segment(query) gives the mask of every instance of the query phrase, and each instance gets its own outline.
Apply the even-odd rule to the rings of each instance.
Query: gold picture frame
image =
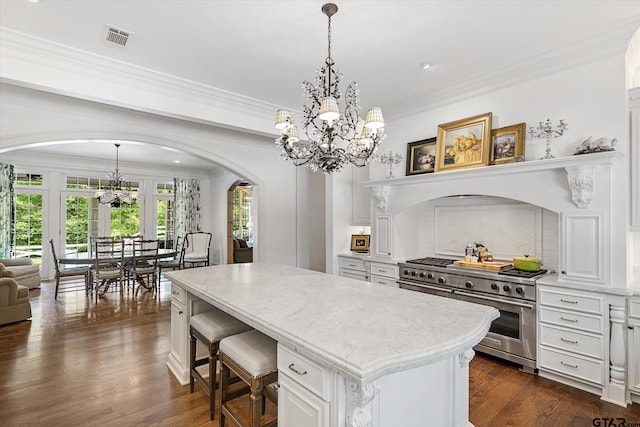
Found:
[[[351,240],[351,251],[356,252],[368,252],[370,247],[370,235],[352,235]]]
[[[435,161],[437,152],[437,148],[436,144],[437,138],[435,137],[413,142],[407,143],[406,170],[406,176],[418,174],[435,172]]]
[[[491,159],[490,164],[495,165],[515,162],[516,158],[524,156],[524,151],[526,131],[526,123],[520,123],[518,124],[492,130],[491,135]]]
[[[490,145],[492,112],[447,123],[438,126],[437,145],[436,172],[486,166],[490,163]]]

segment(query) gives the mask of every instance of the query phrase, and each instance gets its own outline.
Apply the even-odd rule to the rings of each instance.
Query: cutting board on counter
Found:
[[[458,260],[453,262],[454,265],[462,267],[479,269],[483,270],[494,271],[499,271],[508,268],[512,267],[512,263],[496,262],[470,262],[463,260]]]

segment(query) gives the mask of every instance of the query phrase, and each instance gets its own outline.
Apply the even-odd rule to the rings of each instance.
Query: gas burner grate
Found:
[[[528,278],[532,278],[546,273],[548,270],[529,271],[519,270],[515,268],[509,268],[501,270],[497,274],[516,277]]]
[[[453,264],[453,260],[449,259],[429,257],[424,257],[426,258],[422,258],[411,260],[407,260],[406,263],[418,264],[428,266],[439,266],[444,267],[448,265]]]

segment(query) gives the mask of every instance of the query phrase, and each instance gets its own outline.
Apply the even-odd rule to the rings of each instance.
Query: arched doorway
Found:
[[[253,242],[252,194],[253,188],[249,182],[243,181],[236,181],[230,187],[227,194],[227,249],[227,261],[229,264],[234,263],[240,263],[253,262]]]

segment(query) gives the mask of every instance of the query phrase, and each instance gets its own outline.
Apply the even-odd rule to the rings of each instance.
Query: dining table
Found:
[[[97,259],[94,254],[91,254],[87,252],[79,252],[81,253],[68,254],[63,257],[57,259],[60,264],[71,265],[94,265]],[[146,255],[138,258],[149,260],[157,260],[169,258],[173,258],[177,255],[177,251],[174,249],[158,249],[158,253],[155,255]],[[114,257],[114,261],[117,260],[125,263],[132,262],[134,257],[133,251],[124,251],[122,257]],[[104,280],[101,285],[103,289],[102,295],[108,290],[109,286],[114,279]],[[146,283],[142,277],[138,277],[138,283],[147,290],[151,290],[153,289],[150,285]],[[106,259],[101,257],[103,262]]]

